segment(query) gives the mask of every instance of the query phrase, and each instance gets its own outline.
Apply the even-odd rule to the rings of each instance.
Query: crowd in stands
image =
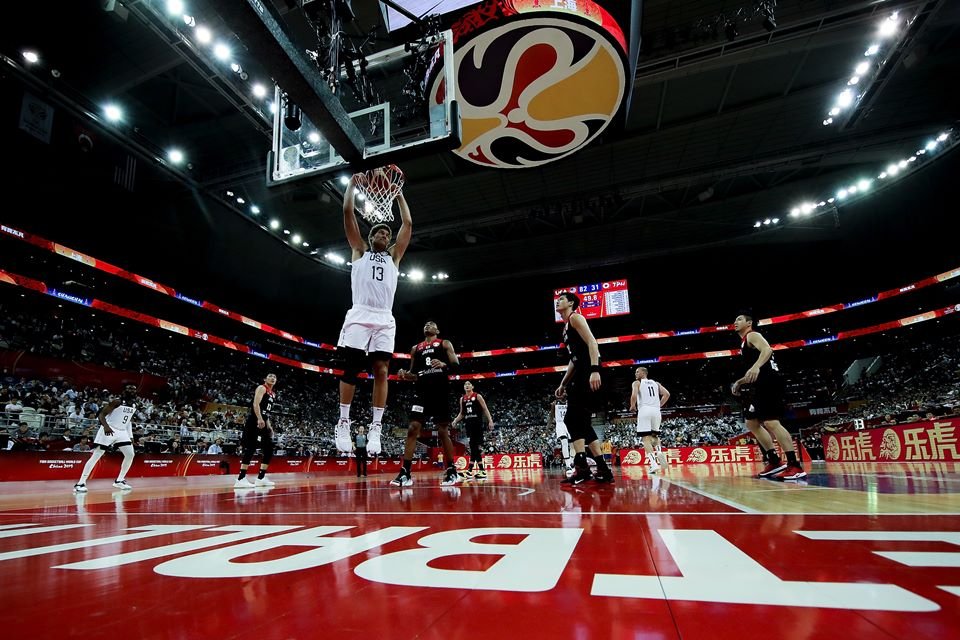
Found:
[[[335,454],[332,432],[339,414],[336,378],[283,367],[203,343],[81,312],[72,316],[23,312],[12,305],[0,306],[0,349],[20,350],[61,359],[95,363],[122,370],[162,376],[167,386],[140,400],[134,422],[135,448],[152,452],[235,452],[253,391],[269,370],[278,373],[276,412],[273,421],[280,449],[288,453]],[[835,426],[854,417],[897,422],[948,413],[960,404],[960,337],[954,336],[946,340],[912,343],[900,350],[882,355],[882,365],[851,388],[839,388],[840,375],[825,368],[814,368],[788,381],[791,395],[815,402],[849,402],[856,407],[846,416],[834,420]],[[24,380],[5,373],[0,382],[0,424],[8,435],[8,447],[87,450],[97,429],[97,412],[111,397],[106,389],[76,386],[65,380]],[[551,455],[554,448],[550,401],[560,376],[543,375],[476,380],[476,390],[484,395],[496,425],[485,446],[488,452],[542,451]],[[688,367],[661,367],[657,372],[672,394],[671,407],[725,403],[725,373],[717,373],[715,364],[707,362]],[[597,432],[616,447],[636,445],[632,419],[626,415],[632,371],[624,367],[604,376],[603,410],[597,414]],[[671,417],[664,420],[662,439],[665,446],[717,445],[744,431],[736,416],[715,417]],[[383,437],[384,455],[397,456],[402,451],[413,394],[412,384],[392,383]],[[352,412],[356,423],[370,421],[370,383],[361,383]],[[455,398],[462,390],[457,382],[452,383],[451,416],[457,413]]]

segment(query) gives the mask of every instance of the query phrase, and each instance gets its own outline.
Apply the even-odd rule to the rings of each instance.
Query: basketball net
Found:
[[[389,165],[356,174],[356,186],[365,197],[361,211],[361,216],[371,224],[376,224],[393,221],[392,205],[395,198],[401,193],[404,182],[404,173],[395,165]]]

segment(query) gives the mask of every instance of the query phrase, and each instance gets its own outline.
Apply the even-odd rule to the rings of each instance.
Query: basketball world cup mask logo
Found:
[[[840,456],[840,449],[839,444],[835,436],[829,437],[826,452],[826,459],[832,461],[839,460]]]
[[[886,429],[883,435],[880,450],[879,457],[883,459],[898,460],[901,454],[901,443],[898,435],[893,429]]]
[[[695,448],[688,457],[686,461],[689,462],[696,462],[694,463],[706,462],[708,457],[707,451],[701,448]]]
[[[642,460],[641,453],[637,450],[630,450],[624,458],[621,464],[628,465],[636,465],[640,464]]]
[[[468,463],[465,457],[460,456],[455,459],[455,465],[456,469],[461,470],[467,469]]]
[[[512,458],[508,455],[504,455],[500,460],[497,465],[498,468],[503,469],[507,469],[511,468],[512,464]]]
[[[459,46],[454,55],[455,75],[462,122],[462,145],[455,153],[467,160],[483,166],[499,168],[522,168],[539,166],[566,157],[586,145],[605,129],[618,111],[625,92],[626,65],[624,57],[595,24],[533,14],[481,32]],[[441,104],[444,88],[439,75],[432,84],[431,104]]]

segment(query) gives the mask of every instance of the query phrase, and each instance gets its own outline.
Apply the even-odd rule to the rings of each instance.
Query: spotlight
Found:
[[[292,241],[295,245],[299,245],[302,241],[302,237],[298,234],[294,234],[291,239]]]
[[[862,62],[858,64],[855,70],[855,74],[858,76],[864,76],[870,68],[870,63],[866,62]]]
[[[890,164],[886,169],[886,173],[891,176],[892,176],[896,175],[899,171],[899,167],[895,164]]]
[[[107,119],[112,122],[117,122],[121,120],[123,115],[121,110],[118,106],[111,104],[104,106],[104,113]]]
[[[935,150],[938,145],[937,141],[932,140],[932,141],[927,142],[925,146],[925,150],[930,151],[931,151]]]
[[[167,0],[166,7],[169,14],[173,15],[177,15],[182,14],[184,10],[184,6],[182,0]]]
[[[315,131],[309,133],[308,140],[313,144],[318,144],[321,140],[321,136]]]
[[[937,142],[942,142],[946,141],[949,137],[947,133],[941,133],[937,138]]]
[[[253,91],[254,96],[261,99],[265,97],[267,93],[266,89],[263,85],[259,84],[255,84],[252,88],[252,93]]]
[[[226,44],[222,43],[218,43],[213,50],[215,57],[222,61],[226,61],[230,59],[231,55],[230,48]]]
[[[183,14],[183,20],[186,26],[191,27],[196,27],[196,21],[194,17],[189,15]]]
[[[762,225],[763,224],[759,221],[758,221],[754,223],[754,228],[760,228]]]
[[[881,23],[879,31],[880,37],[890,37],[896,33],[898,26],[898,21],[895,14]]]
[[[204,26],[198,26],[195,31],[195,36],[197,41],[202,44],[209,44],[212,40],[212,34],[210,30]]]
[[[168,151],[168,158],[171,162],[175,164],[179,164],[183,162],[184,158],[183,152],[177,149],[172,149]]]
[[[299,107],[288,100],[284,108],[284,124],[286,128],[292,131],[298,131],[302,124],[301,111]]]
[[[350,180],[350,178],[344,175],[345,176],[340,176],[339,180],[341,185],[345,186],[349,184]]]
[[[848,194],[848,192],[846,189],[842,189],[837,192],[837,199],[841,200],[846,198]]]
[[[253,215],[258,215],[261,211],[259,207],[255,205],[251,205],[251,206],[250,210]]]
[[[238,73],[239,74],[243,71],[241,66],[238,63],[234,62],[232,63],[231,64],[231,69],[234,73]]]
[[[765,225],[770,225],[772,221],[770,220],[772,219],[768,218],[763,221],[764,226]]]
[[[790,212],[789,216],[793,217],[797,217],[801,214],[801,209],[798,207],[794,207]]]
[[[22,55],[25,61],[30,64],[34,64],[39,61],[39,57],[37,53],[30,50],[22,51]]]
[[[862,192],[866,191],[870,188],[871,184],[869,180],[863,179],[857,183],[858,189]]]
[[[854,96],[851,90],[847,89],[840,93],[837,99],[837,103],[839,107],[844,108],[848,107],[853,101]]]
[[[272,230],[278,230],[280,226],[280,222],[276,219],[274,219],[270,221],[269,225]]]
[[[864,55],[867,57],[870,57],[877,54],[879,51],[879,45],[873,44],[865,51]]]

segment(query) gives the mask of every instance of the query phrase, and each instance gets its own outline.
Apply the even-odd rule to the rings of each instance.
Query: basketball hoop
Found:
[[[376,224],[393,221],[392,205],[395,198],[401,193],[404,182],[404,174],[397,166],[392,164],[357,174],[355,182],[357,187],[365,196],[365,201],[361,210],[362,217],[372,224]]]

